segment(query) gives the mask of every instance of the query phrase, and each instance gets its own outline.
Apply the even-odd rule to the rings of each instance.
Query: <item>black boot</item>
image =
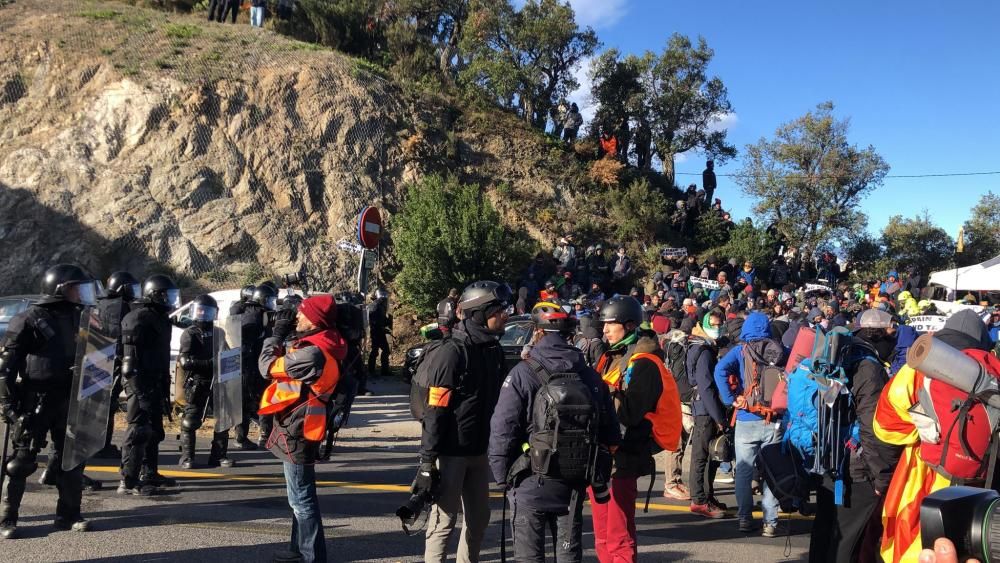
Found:
[[[194,467],[195,449],[195,435],[194,431],[189,431],[180,433],[180,447],[181,453],[179,462],[179,466],[183,469],[191,469]]]
[[[145,485],[158,488],[161,487],[176,487],[176,481],[173,479],[162,475],[155,469],[149,469],[147,468],[140,477],[140,481]]]
[[[57,516],[53,523],[54,527],[59,530],[81,532],[85,532],[90,530],[90,526],[89,522],[81,517],[73,518],[65,518]]]
[[[86,475],[81,475],[82,482],[82,486],[84,490],[91,491],[98,491],[103,489],[103,483],[99,480],[91,478]]]
[[[4,518],[0,523],[0,538],[5,539],[17,539],[19,536],[17,529],[16,519]]]

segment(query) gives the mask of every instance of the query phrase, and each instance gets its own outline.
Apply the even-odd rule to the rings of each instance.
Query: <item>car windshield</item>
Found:
[[[24,309],[25,305],[25,301],[19,298],[17,299],[0,299],[0,322],[7,323],[18,313]]]
[[[531,323],[522,322],[518,323],[510,323],[505,326],[505,334],[499,339],[502,346],[522,346],[528,343],[531,337],[532,331]]]

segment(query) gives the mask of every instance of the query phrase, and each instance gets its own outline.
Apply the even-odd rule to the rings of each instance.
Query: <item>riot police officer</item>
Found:
[[[121,332],[121,322],[131,309],[131,303],[141,295],[141,284],[132,274],[126,271],[119,271],[111,274],[108,279],[106,287],[106,296],[99,298],[97,306],[102,326],[107,334],[116,338],[116,351],[114,365],[114,382],[112,390],[113,403],[109,416],[105,447],[94,457],[103,458],[121,459],[121,452],[113,443],[114,418],[118,408],[118,399],[123,389],[121,370],[122,347]]]
[[[235,427],[237,445],[244,450],[256,450],[258,446],[249,440],[248,435],[251,419],[255,417],[260,428],[260,445],[263,446],[271,430],[270,417],[259,417],[257,413],[260,397],[266,385],[266,380],[259,376],[257,362],[261,352],[264,339],[270,335],[266,314],[275,310],[277,301],[277,291],[270,282],[265,282],[255,289],[241,316],[241,335],[242,351],[241,355],[244,390],[243,421]]]
[[[11,443],[13,453],[5,467],[7,478],[0,502],[0,537],[8,539],[16,538],[18,516],[27,478],[37,469],[36,456],[46,444],[46,433],[51,434],[54,451],[47,461],[59,494],[54,527],[65,530],[86,531],[90,528],[80,514],[83,464],[64,472],[61,462],[72,392],[73,371],[76,363],[77,336],[80,323],[81,305],[96,305],[96,282],[77,265],[61,264],[50,268],[45,272],[42,284],[43,298],[10,321],[0,349],[0,413],[6,425],[11,425]]]
[[[368,313],[371,347],[368,359],[368,377],[374,377],[376,360],[380,353],[381,375],[387,378],[390,374],[390,368],[389,364],[390,350],[387,335],[391,333],[390,319],[388,311],[388,292],[383,288],[378,288],[374,293],[374,300],[369,307]],[[367,394],[367,377],[362,382],[358,393]]]
[[[221,335],[216,335],[214,323],[218,315],[218,303],[209,295],[200,295],[193,300],[191,312],[194,324],[182,332],[180,343],[179,360],[186,378],[184,387],[186,403],[181,421],[181,456],[179,464],[183,469],[191,469],[194,465],[196,432],[202,425],[208,404],[212,397],[212,383],[215,371],[216,354]],[[207,467],[233,467],[233,462],[227,457],[228,441],[228,430],[214,433]]]
[[[163,416],[169,413],[170,405],[169,384],[170,345],[172,325],[168,314],[180,304],[180,294],[175,282],[165,275],[153,275],[144,281],[141,300],[135,303],[133,309],[122,321],[122,334],[123,350],[122,367],[127,399],[127,428],[122,450],[121,479],[118,494],[150,495],[158,487],[175,485],[174,481],[159,474],[158,469],[159,444],[164,440]]]
[[[232,316],[242,315],[246,307],[246,303],[250,301],[256,288],[254,285],[247,285],[242,288],[240,294],[240,299],[232,303],[230,307],[229,315]]]

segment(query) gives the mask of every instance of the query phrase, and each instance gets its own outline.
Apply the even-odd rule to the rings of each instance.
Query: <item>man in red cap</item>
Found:
[[[305,299],[296,310],[284,309],[277,314],[272,336],[264,341],[259,363],[260,374],[273,381],[262,396],[259,415],[274,415],[273,430],[267,440],[268,448],[282,461],[286,481],[288,501],[293,511],[293,529],[290,551],[277,554],[274,561],[326,562],[325,540],[315,482],[315,462],[318,456],[319,446],[325,435],[330,400],[340,376],[339,362],[346,356],[347,345],[335,327],[336,303],[332,296],[321,295]]]

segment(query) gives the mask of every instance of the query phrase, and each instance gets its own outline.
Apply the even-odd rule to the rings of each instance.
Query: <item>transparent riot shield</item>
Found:
[[[213,407],[216,432],[226,431],[240,423],[243,416],[243,386],[241,332],[242,327],[240,316],[236,315],[226,318],[221,332],[225,333],[214,339],[218,342],[213,385]]]
[[[80,326],[77,337],[77,350],[65,440],[62,455],[62,469],[68,471],[83,463],[106,445],[107,423],[113,400],[112,394],[116,348],[115,328],[104,326],[96,308],[87,308],[82,312]]]

